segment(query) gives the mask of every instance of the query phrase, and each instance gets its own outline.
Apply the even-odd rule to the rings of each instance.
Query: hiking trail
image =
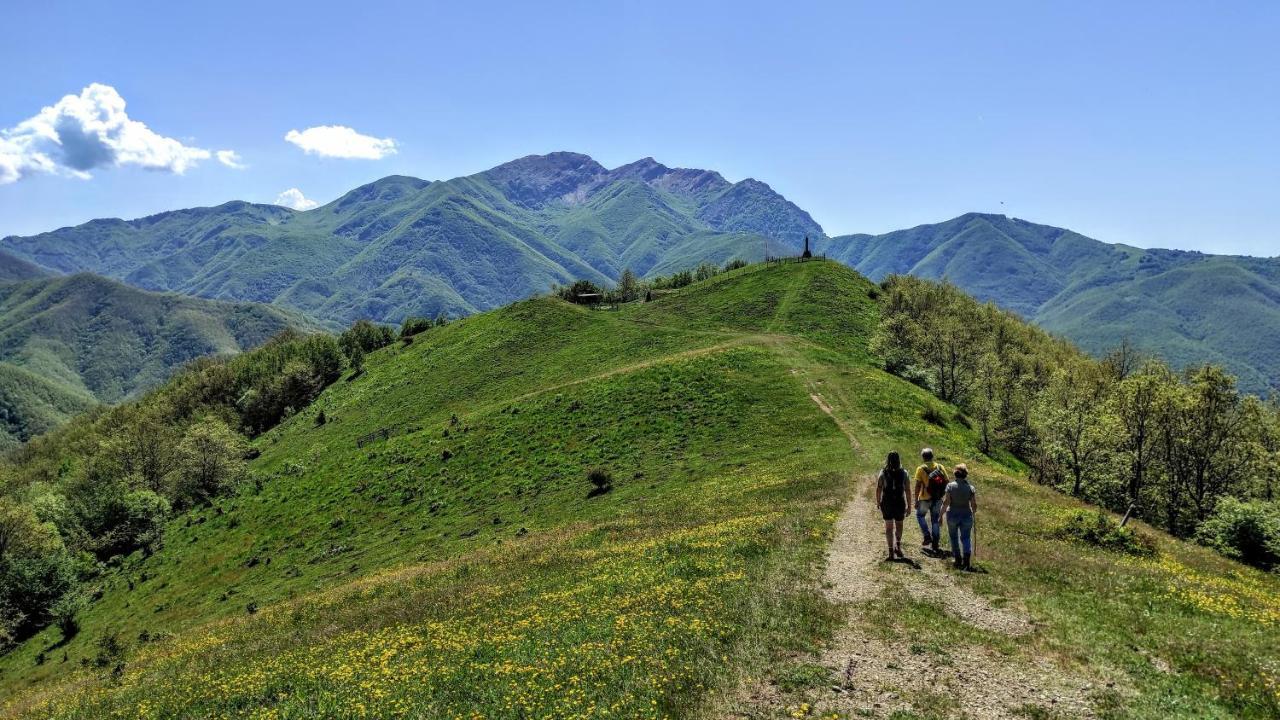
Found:
[[[823,595],[846,610],[846,621],[826,648],[811,660],[830,671],[830,683],[788,694],[763,678],[750,683],[724,716],[731,718],[765,718],[794,715],[803,702],[813,717],[886,717],[899,710],[976,720],[997,720],[1032,717],[1028,712],[1048,712],[1050,717],[1095,718],[1089,698],[1095,688],[1093,682],[1042,657],[1022,655],[1008,643],[1034,634],[1034,621],[1020,608],[999,606],[968,587],[969,575],[950,569],[950,560],[922,555],[919,531],[912,513],[906,516],[902,546],[910,562],[887,562],[882,518],[874,503],[875,477],[856,476],[853,481],[860,485],[842,511],[836,523],[821,584]],[[902,635],[887,639],[884,629],[863,623],[868,603],[893,602],[893,598],[909,598],[939,607],[949,622],[961,622],[999,642],[941,647],[928,635]],[[862,448],[847,425],[812,383],[806,383],[814,403],[836,423],[859,454]]]

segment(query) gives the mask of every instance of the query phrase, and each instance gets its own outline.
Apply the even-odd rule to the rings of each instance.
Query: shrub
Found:
[[[591,492],[591,496],[603,494],[612,489],[612,477],[609,471],[600,467],[595,467],[588,470],[586,474],[586,478],[594,488]]]
[[[920,414],[921,419],[937,427],[946,427],[946,420],[941,410],[931,405],[924,407]]]
[[[77,591],[72,591],[67,593],[54,604],[50,612],[53,621],[62,633],[64,639],[71,639],[80,631],[79,615],[86,603],[83,595]]]
[[[389,327],[378,325],[367,320],[358,320],[347,330],[342,333],[338,341],[343,353],[350,358],[354,350],[358,348],[364,353],[368,353],[389,345],[395,338],[395,334]]]
[[[739,258],[732,259],[724,267],[724,272],[727,272],[745,267],[748,265],[747,261]]]
[[[557,288],[554,293],[567,302],[584,304],[597,302],[603,295],[603,290],[592,282],[585,280],[578,280],[569,286]]]
[[[1221,500],[1212,515],[1198,526],[1195,536],[1196,541],[1239,561],[1267,570],[1280,567],[1280,507],[1273,503],[1256,502],[1244,502],[1229,497]]]
[[[423,317],[406,317],[403,321],[400,330],[400,337],[402,340],[413,336],[432,328],[435,324],[431,319]]]
[[[1079,510],[1055,533],[1060,537],[1085,543],[1105,550],[1138,556],[1151,556],[1155,550],[1150,540],[1139,535],[1130,528],[1121,526],[1109,515],[1101,510],[1091,513]]]

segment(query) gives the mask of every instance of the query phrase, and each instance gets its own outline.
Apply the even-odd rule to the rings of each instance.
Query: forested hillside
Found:
[[[970,213],[950,221],[877,235],[854,235],[835,238],[823,246],[828,254],[878,281],[891,274],[910,274],[930,279],[945,279],[982,301],[992,301],[1098,355],[1126,341],[1147,353],[1157,355],[1178,370],[1210,362],[1227,368],[1246,390],[1263,396],[1280,387],[1280,259],[1208,255],[1196,252],[1140,248],[1102,243],[1074,232],[998,215]]]
[[[908,718],[971,716],[974,688],[950,671],[936,677],[949,702],[916,691],[920,676],[873,665],[814,662],[843,647],[892,649],[902,663],[949,667],[959,659],[1039,686],[1021,694],[995,684],[975,692],[994,717],[1054,717],[1053,692],[1095,716],[1136,718],[1273,717],[1280,706],[1275,665],[1278,579],[1134,520],[1127,525],[1023,474],[1036,446],[1061,447],[1050,387],[1074,367],[1116,373],[1125,363],[1100,364],[1010,317],[924,285],[875,285],[836,263],[817,261],[704,270],[695,281],[665,279],[609,312],[546,296],[447,323],[410,320],[399,335],[362,323],[340,336],[287,337],[234,359],[200,362],[155,393],[32,442],[0,467],[7,491],[0,516],[10,540],[0,553],[8,607],[26,613],[0,666],[6,713],[24,717],[368,716],[497,717],[889,716]],[[873,592],[843,601],[820,584],[824,556],[848,551],[847,527],[878,527],[880,515],[841,516],[841,507],[868,508],[869,479],[889,449],[909,454],[929,444],[947,464],[968,462],[983,496],[981,573],[925,576],[976,606],[998,608],[1015,622],[991,629],[931,597],[898,589],[923,577],[909,564],[874,564],[859,581]],[[971,403],[977,375],[892,340],[927,300],[945,320],[985,311],[995,331],[966,336],[975,356],[996,353],[1002,372],[1024,376],[995,419]],[[1258,493],[1265,481],[1242,465],[1237,491]]]
[[[288,327],[313,328],[314,324],[289,311],[250,303],[229,303],[146,292],[92,274],[75,275],[0,284],[0,449],[50,430],[96,403],[116,403],[162,382],[185,363],[201,356],[234,353],[256,346]]]

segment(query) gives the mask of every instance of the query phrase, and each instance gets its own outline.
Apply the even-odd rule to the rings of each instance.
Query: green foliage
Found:
[[[604,298],[604,292],[602,288],[588,280],[578,280],[570,285],[555,289],[555,293],[560,299],[577,304],[590,304],[602,302]]]
[[[971,419],[984,454],[1006,449],[1029,463],[1036,479],[1122,513],[1130,509],[1180,536],[1190,536],[1222,498],[1272,497],[1275,458],[1280,457],[1280,409],[1240,395],[1231,376],[1216,366],[1198,367],[1180,377],[1159,361],[1145,360],[1126,345],[1099,362],[991,305],[982,305],[947,283],[938,284],[912,277],[894,276],[884,281],[880,301],[885,311],[871,345],[888,370],[925,387],[958,406]],[[925,420],[941,427],[945,422],[939,410]]]
[[[1092,512],[1080,511],[1073,514],[1063,526],[1056,531],[1058,536],[1075,540],[1106,550],[1137,556],[1152,556],[1156,551],[1151,541],[1136,533],[1130,527],[1120,527],[1119,522],[1102,510]]]
[[[395,332],[386,326],[376,324],[366,320],[358,320],[338,337],[338,343],[343,353],[349,360],[353,358],[355,353],[367,354],[390,344],[395,340]]]
[[[176,448],[177,486],[174,499],[179,506],[187,507],[204,503],[229,491],[243,476],[246,447],[242,438],[228,427],[226,423],[215,417],[209,416],[191,425]]]
[[[420,333],[430,329],[436,325],[431,319],[421,317],[407,316],[402,322],[399,334],[401,339],[412,337]]]
[[[0,657],[0,688],[20,716],[64,718],[133,717],[143,702],[153,716],[212,716],[258,711],[286,716],[422,715],[553,716],[609,707],[616,717],[695,716],[738,688],[740,677],[787,679],[788,687],[830,696],[804,654],[825,646],[847,609],[829,604],[815,583],[839,508],[887,451],[932,445],[947,464],[967,460],[984,499],[980,553],[988,573],[964,579],[982,602],[1035,609],[1034,643],[979,630],[928,604],[912,602],[909,571],[902,590],[858,605],[852,618],[868,631],[917,638],[1006,661],[1111,669],[1123,685],[1125,713],[1135,718],[1274,717],[1276,705],[1265,682],[1278,606],[1275,578],[1142,527],[1160,548],[1155,557],[1089,552],[1053,533],[1080,503],[1014,476],[1018,463],[998,452],[1006,465],[979,456],[980,423],[931,426],[920,418],[927,406],[950,418],[956,409],[879,369],[867,349],[880,312],[865,281],[831,262],[749,267],[604,314],[545,297],[451,323],[410,344],[369,352],[361,381],[332,383],[314,403],[336,420],[316,427],[312,411],[296,413],[253,439],[252,484],[177,516],[157,551],[113,560],[92,582],[101,595],[79,614],[82,631],[38,665],[39,654],[61,638],[52,627]],[[20,453],[21,465],[0,472],[28,498],[67,493],[57,475],[118,477],[121,458],[147,454],[106,447],[87,421],[61,430],[58,462],[45,462],[48,438]],[[243,369],[232,361],[203,364],[156,394],[179,435],[211,413],[238,428],[233,395]],[[588,500],[584,478],[592,467],[606,468],[618,480],[613,492]],[[61,504],[45,499],[35,519],[50,523],[65,515]],[[95,641],[113,635],[119,652],[103,652]],[[1156,672],[1147,655],[1173,664],[1172,672]],[[266,355],[244,363],[264,369],[278,367]],[[833,414],[822,411],[809,394],[819,392]],[[919,707],[941,707],[931,694]],[[801,670],[782,667],[799,655]]]
[[[1212,515],[1197,527],[1195,537],[1196,541],[1240,561],[1268,570],[1280,567],[1280,505],[1260,501],[1242,502],[1234,498],[1227,497],[1220,501]]]

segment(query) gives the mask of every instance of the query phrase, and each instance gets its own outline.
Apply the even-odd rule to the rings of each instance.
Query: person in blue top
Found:
[[[972,541],[972,532],[974,524],[974,516],[977,510],[976,490],[968,480],[967,465],[959,464],[953,468],[953,480],[947,484],[943,499],[942,514],[946,519],[955,568],[967,570],[971,569]]]

